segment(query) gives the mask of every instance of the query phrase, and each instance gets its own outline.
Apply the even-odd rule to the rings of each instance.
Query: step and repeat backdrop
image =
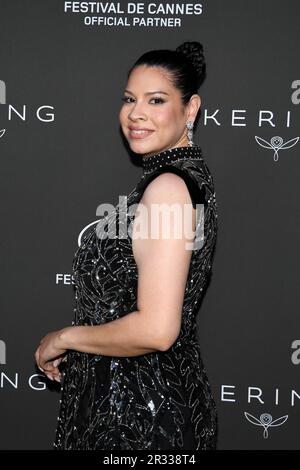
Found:
[[[48,332],[72,324],[74,303],[71,264],[82,230],[97,219],[96,208],[103,202],[115,204],[134,187],[142,172],[140,160],[129,155],[122,135],[118,117],[128,70],[140,55],[151,49],[174,49],[184,41],[198,41],[203,44],[207,65],[207,78],[199,91],[202,101],[200,119],[194,136],[214,177],[219,213],[219,230],[211,280],[198,316],[199,341],[218,409],[219,419],[218,449],[299,449],[300,395],[299,237],[300,161],[300,77],[298,43],[300,3],[294,0],[285,3],[279,0],[249,1],[230,0],[127,2],[92,2],[49,0],[0,0],[0,48],[1,262],[0,378],[0,449],[52,449],[59,404],[59,384],[48,381],[35,366],[34,352],[41,338]]]

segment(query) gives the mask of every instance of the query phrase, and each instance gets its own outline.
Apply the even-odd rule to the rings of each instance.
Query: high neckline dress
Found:
[[[217,239],[217,206],[213,178],[198,145],[190,147],[178,147],[160,152],[154,155],[141,157],[143,172],[136,185],[127,197],[127,208],[118,203],[100,222],[109,231],[116,221],[120,231],[112,237],[99,236],[99,223],[88,231],[74,255],[72,270],[75,294],[75,303],[73,325],[98,325],[120,318],[137,309],[138,270],[133,255],[131,237],[119,236],[133,223],[134,215],[128,208],[139,202],[146,187],[154,178],[164,172],[172,172],[182,177],[187,185],[194,208],[204,207],[204,217],[198,217],[196,236],[200,242],[192,253],[183,302],[181,330],[174,344],[166,351],[159,351],[138,356],[116,357],[89,354],[69,350],[62,380],[60,406],[54,448],[60,450],[190,450],[215,449],[217,440],[217,415],[216,406],[201,355],[196,323],[200,303],[205,293],[212,270],[212,259]]]

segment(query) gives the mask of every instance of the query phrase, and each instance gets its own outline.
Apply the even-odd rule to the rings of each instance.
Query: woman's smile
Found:
[[[129,137],[135,139],[141,139],[149,137],[154,132],[153,130],[143,129],[135,129],[129,128]]]

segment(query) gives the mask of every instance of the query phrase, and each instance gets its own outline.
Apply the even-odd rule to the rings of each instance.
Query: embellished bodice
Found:
[[[136,185],[128,195],[86,233],[74,256],[72,269],[75,293],[74,325],[96,325],[115,320],[137,309],[138,269],[133,255],[131,233],[135,210],[130,210],[139,203],[147,184],[163,172],[173,172],[181,176],[188,186],[194,207],[204,207],[204,220],[200,217],[197,223],[196,236],[201,242],[192,252],[182,308],[182,322],[179,336],[168,351],[151,353],[134,357],[110,357],[69,351],[64,383],[55,447],[66,449],[150,449],[187,448],[188,442],[193,442],[192,449],[209,448],[214,446],[216,420],[215,406],[202,360],[196,333],[196,316],[210,276],[217,232],[217,208],[213,180],[198,145],[165,150],[154,155],[142,157],[143,172]]]
[[[136,309],[138,273],[132,250],[132,226],[134,219],[134,212],[129,209],[135,207],[140,200],[147,184],[159,174],[165,171],[173,171],[182,176],[188,183],[191,194],[197,203],[205,205],[204,222],[200,214],[196,232],[199,248],[193,251],[185,292],[182,321],[186,336],[194,329],[198,303],[201,299],[211,268],[212,249],[215,243],[217,228],[217,216],[215,195],[212,178],[202,156],[201,147],[195,146],[169,149],[149,157],[142,156],[143,173],[139,182],[129,195],[120,203],[89,232],[83,239],[81,245],[75,254],[73,262],[73,273],[76,303],[74,324],[98,324],[118,318]]]

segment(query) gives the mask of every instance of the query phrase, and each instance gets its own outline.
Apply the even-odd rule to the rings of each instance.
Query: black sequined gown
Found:
[[[191,147],[179,147],[160,152],[150,157],[142,156],[143,173],[136,186],[127,197],[127,208],[138,203],[147,184],[161,172],[171,171],[184,177],[194,205],[204,203],[204,236],[202,223],[203,246],[193,251],[185,291],[180,335],[170,349],[132,357],[115,357],[87,354],[74,351],[69,351],[62,383],[62,395],[54,448],[61,449],[122,450],[126,449],[149,450],[195,450],[216,448],[217,422],[216,407],[201,356],[196,333],[196,315],[211,272],[212,255],[214,250],[217,232],[217,207],[212,176],[202,156],[201,148],[195,145]],[[75,325],[95,325],[111,321],[137,310],[137,291],[138,273],[132,250],[132,238],[116,236],[99,238],[96,225],[84,238],[74,257],[73,266],[73,275],[75,290]],[[120,203],[104,219],[108,230],[113,221],[120,222],[122,209]],[[125,222],[123,228],[132,224],[134,214],[125,209]],[[201,225],[199,217],[196,235]]]

